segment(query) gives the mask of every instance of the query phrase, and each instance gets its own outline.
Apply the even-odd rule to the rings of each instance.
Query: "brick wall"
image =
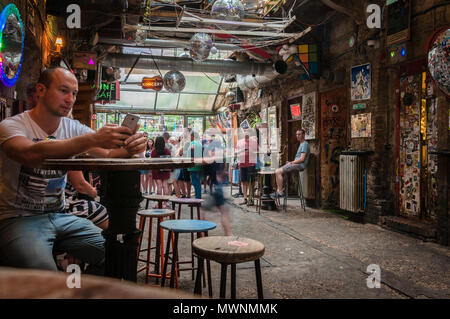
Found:
[[[339,14],[320,32],[323,39],[321,60],[324,71],[345,71],[343,84],[327,81],[325,76],[312,81],[301,81],[299,72],[290,70],[291,74],[287,76],[281,76],[263,87],[263,95],[261,99],[256,98],[257,89],[247,93],[245,107],[258,102],[262,107],[278,105],[280,112],[279,122],[281,147],[287,140],[287,129],[284,124],[287,110],[286,100],[291,97],[319,90],[318,104],[321,94],[336,88],[348,90],[347,144],[348,149],[367,149],[376,152],[367,159],[368,180],[367,193],[367,205],[364,217],[366,221],[376,223],[381,215],[395,215],[396,159],[395,147],[396,109],[396,83],[399,76],[398,65],[389,65],[384,35],[377,36],[378,30],[370,30],[364,25],[357,26],[349,17]],[[450,20],[450,6],[441,7],[425,12],[430,8],[446,1],[414,1],[412,9],[412,55],[409,60],[426,57],[425,44],[432,32]],[[350,67],[371,62],[372,74],[372,83],[371,100],[362,101],[367,104],[364,110],[352,110],[353,101],[350,101]],[[371,138],[351,138],[350,119],[352,114],[372,113]],[[443,119],[441,125],[447,128],[447,133],[442,129],[440,144],[448,146],[448,109],[441,106],[439,116]],[[320,152],[322,140],[318,139],[310,143],[312,152],[318,156],[323,156]],[[376,49],[365,45],[367,38],[380,38],[380,48]],[[448,193],[448,177],[442,177],[439,184],[444,194]],[[440,215],[441,221],[448,230],[448,210]],[[351,35],[355,36],[356,44],[353,48],[349,47],[348,41]],[[321,197],[320,205],[325,207],[326,192]],[[441,163],[440,171],[448,173],[448,169]],[[448,207],[448,195],[441,201]],[[321,176],[317,181],[324,180],[328,176]],[[317,122],[321,117],[318,113]]]

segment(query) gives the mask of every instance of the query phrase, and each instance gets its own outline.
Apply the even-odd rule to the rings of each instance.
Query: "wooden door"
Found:
[[[321,145],[320,149],[321,191],[322,207],[327,208],[339,208],[339,158],[341,151],[347,147],[347,142],[348,112],[347,108],[348,100],[348,89],[344,87],[321,94],[320,104],[321,124],[321,133],[320,131]]]
[[[423,164],[421,153],[422,146],[421,135],[421,107],[422,85],[422,74],[416,74],[400,78],[400,141],[399,164],[400,186],[400,203],[399,212],[401,216],[419,218],[421,214],[421,185],[422,180],[421,175]]]

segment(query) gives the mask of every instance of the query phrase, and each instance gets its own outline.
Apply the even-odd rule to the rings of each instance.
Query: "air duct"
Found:
[[[135,41],[124,39],[109,38],[105,37],[100,37],[98,42],[103,44],[120,45],[124,45],[136,48],[190,48],[190,41],[178,40],[156,39],[150,39],[148,38],[144,41],[143,46],[136,46]],[[240,51],[244,49],[238,45],[226,43],[216,42],[212,44],[219,50]]]
[[[236,75],[237,83],[240,89],[244,91],[256,88],[263,84],[271,81],[281,74],[285,73],[287,69],[287,65],[284,61],[280,60],[275,62],[271,72],[266,74],[260,75]]]
[[[286,64],[282,61],[276,62],[274,71],[274,66],[270,63],[241,62],[235,61],[213,60],[208,60],[201,62],[197,62],[189,58],[183,58],[159,56],[123,54],[112,53],[107,56],[102,66],[108,66],[126,68],[131,68],[138,58],[135,68],[142,69],[149,69],[172,70],[192,72],[221,73],[219,74],[242,74],[263,75],[272,76],[275,71],[277,75],[285,72]],[[277,68],[282,69],[283,67],[279,65],[279,62],[284,63],[284,72],[276,71]]]

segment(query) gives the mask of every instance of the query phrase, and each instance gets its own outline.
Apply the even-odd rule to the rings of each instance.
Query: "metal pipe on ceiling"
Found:
[[[255,75],[272,74],[274,70],[274,67],[272,63],[265,63],[245,62],[218,60],[207,60],[200,62],[194,61],[189,58],[181,58],[161,56],[141,55],[112,53],[107,56],[102,65],[107,66],[123,68],[130,68],[134,63],[138,57],[140,57],[135,67],[139,69],[149,69],[172,70],[194,72],[219,73],[222,74],[250,74]]]
[[[123,39],[117,39],[102,37],[99,38],[99,43],[103,44],[118,45],[126,45],[131,47],[140,48],[190,48],[190,41],[176,40],[154,39],[146,39],[143,46],[136,46],[134,41]],[[219,50],[242,51],[243,49],[237,45],[225,43],[216,42],[212,44]]]
[[[183,115],[202,116],[215,115],[210,111],[190,111],[182,110],[184,111],[178,110],[156,110],[148,108],[142,107],[125,106],[123,107],[113,106],[109,106],[95,105],[95,109],[97,113],[124,113],[143,114],[147,114],[162,115],[160,114],[169,115]]]

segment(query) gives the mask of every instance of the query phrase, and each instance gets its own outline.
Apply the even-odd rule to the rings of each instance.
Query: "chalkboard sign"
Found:
[[[398,0],[394,1],[390,0],[387,4],[387,46],[398,43],[404,42],[410,40],[410,24],[411,4],[411,0]]]

